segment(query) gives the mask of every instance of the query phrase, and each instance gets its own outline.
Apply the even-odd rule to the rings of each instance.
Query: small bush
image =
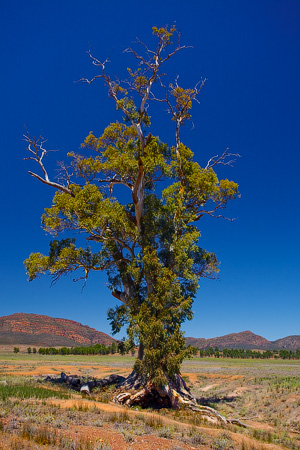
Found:
[[[187,440],[190,444],[197,445],[202,445],[206,444],[208,440],[206,435],[195,431],[187,438]]]
[[[26,439],[34,441],[38,444],[45,445],[55,445],[56,443],[56,435],[55,431],[50,429],[46,426],[40,427],[36,427],[28,423],[25,423],[22,430],[21,436]]]
[[[158,428],[157,431],[158,436],[161,437],[169,439],[172,439],[174,435],[174,427],[166,426],[165,426]]]
[[[215,450],[230,450],[234,448],[232,442],[231,438],[225,433],[220,434],[220,435],[213,439],[212,445],[212,449]]]

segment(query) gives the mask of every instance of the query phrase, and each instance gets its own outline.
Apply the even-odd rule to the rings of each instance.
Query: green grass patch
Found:
[[[55,368],[59,371],[59,366],[70,365],[74,366],[74,370],[75,372],[79,370],[78,365],[85,365],[93,367],[94,369],[98,366],[111,366],[112,370],[112,373],[119,372],[121,368],[132,368],[135,361],[135,357],[128,355],[64,355],[66,356],[58,355],[45,355],[20,353],[16,354],[10,353],[0,353],[0,373],[4,374],[1,369],[5,368],[5,373],[11,366],[13,371],[37,369],[45,365]],[[14,367],[15,365],[19,365],[19,367]]]
[[[37,386],[24,384],[22,385],[17,385],[10,384],[6,385],[0,385],[0,400],[5,401],[9,398],[16,398],[27,399],[31,398],[44,399],[53,398],[53,397],[61,399],[66,399],[70,398],[70,394],[65,393],[48,389],[44,387]]]

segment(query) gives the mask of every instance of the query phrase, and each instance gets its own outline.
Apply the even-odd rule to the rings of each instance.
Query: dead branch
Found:
[[[24,139],[28,144],[27,149],[32,156],[23,159],[26,160],[32,160],[36,162],[40,167],[43,173],[43,177],[33,172],[29,171],[28,172],[30,175],[36,178],[43,183],[53,187],[62,191],[72,196],[75,196],[72,192],[68,187],[56,182],[51,181],[49,177],[43,162],[43,158],[50,152],[55,150],[46,150],[43,146],[46,141],[41,134],[37,140],[34,136],[32,140],[28,133],[24,135]]]
[[[55,178],[57,179],[59,183],[65,180],[67,184],[67,188],[71,183],[71,178],[74,176],[75,172],[74,168],[71,167],[73,166],[67,166],[63,161],[59,161],[58,163],[59,169],[56,169],[57,174]],[[72,169],[71,173],[70,174],[69,169]]]
[[[232,166],[240,155],[237,153],[228,153],[229,148],[228,148],[223,152],[222,156],[216,155],[209,159],[209,160],[205,168],[207,170],[208,170],[218,164],[223,165]],[[229,159],[227,158],[232,158],[230,157],[234,157],[234,159]]]
[[[221,218],[226,220],[232,222],[236,220],[236,218],[229,218],[225,216],[220,214],[218,215],[215,214],[211,211],[206,211],[202,210],[195,219],[195,221],[197,221],[205,214],[211,216],[209,217],[217,218]]]

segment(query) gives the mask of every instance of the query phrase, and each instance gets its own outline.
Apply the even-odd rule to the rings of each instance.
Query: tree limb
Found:
[[[47,141],[42,137],[42,133],[38,139],[35,138],[31,139],[28,133],[24,136],[25,140],[28,144],[27,150],[33,155],[23,160],[33,160],[37,162],[41,169],[43,173],[44,177],[42,177],[34,172],[28,171],[30,175],[36,178],[43,183],[60,190],[72,196],[75,196],[72,192],[68,187],[50,180],[47,172],[45,167],[43,163],[43,159],[49,152],[42,145]]]
[[[236,161],[236,157],[237,158],[241,156],[237,153],[228,153],[229,148],[227,148],[223,153],[221,156],[217,155],[216,155],[209,159],[209,160],[205,168],[207,170],[208,170],[218,164],[223,165],[227,165],[232,166]],[[235,159],[231,159],[227,160],[226,158],[229,158],[233,156]]]

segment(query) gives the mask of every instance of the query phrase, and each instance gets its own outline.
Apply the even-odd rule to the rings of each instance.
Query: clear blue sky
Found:
[[[227,149],[242,156],[233,168],[229,168],[225,175],[239,183],[242,197],[231,205],[228,214],[237,218],[233,223],[205,218],[201,225],[203,247],[216,252],[221,262],[220,278],[216,281],[203,281],[194,305],[195,319],[183,325],[187,336],[208,338],[248,329],[271,340],[300,333],[299,203],[300,129],[300,0],[185,0],[142,1],[60,0],[2,0],[0,8],[1,58],[1,193],[1,297],[0,316],[20,312],[36,313],[76,320],[105,332],[110,332],[105,310],[116,303],[106,287],[104,275],[94,274],[82,294],[80,285],[67,277],[50,288],[50,277],[28,283],[22,261],[33,251],[47,252],[50,238],[41,230],[40,219],[44,208],[50,205],[54,192],[26,174],[34,168],[29,161],[24,161],[26,144],[21,140],[25,124],[31,134],[39,135],[41,128],[50,148],[61,149],[49,161],[50,172],[54,173],[56,160],[62,160],[68,151],[76,150],[90,130],[99,135],[107,124],[120,118],[100,79],[91,86],[73,81],[95,73],[85,52],[90,42],[94,54],[100,59],[110,56],[112,70],[116,72],[131,63],[122,52],[137,37],[146,42],[151,41],[151,27],[175,23],[182,34],[182,42],[194,47],[177,55],[167,69],[188,88],[203,76],[209,79],[193,112],[194,130],[187,124],[182,137],[195,153],[200,164],[205,164],[210,157]],[[150,131],[173,145],[172,124],[163,112]]]

